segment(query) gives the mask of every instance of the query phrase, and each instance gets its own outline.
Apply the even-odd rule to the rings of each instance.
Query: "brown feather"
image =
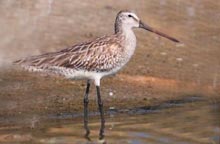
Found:
[[[78,44],[73,46],[69,48],[67,48],[57,52],[48,53],[36,56],[28,57],[28,58],[15,61],[16,64],[20,64],[26,67],[31,66],[29,67],[34,67],[38,69],[42,69],[46,70],[53,66],[60,67],[69,68],[78,70],[78,69],[82,70],[93,71],[102,71],[111,70],[116,64],[121,55],[120,52],[122,52],[123,47],[121,45],[119,36],[115,35],[111,35],[113,36],[103,36],[105,37],[98,38],[93,41]],[[115,59],[109,59],[109,57],[113,57]],[[117,49],[121,49],[122,50],[117,50]]]

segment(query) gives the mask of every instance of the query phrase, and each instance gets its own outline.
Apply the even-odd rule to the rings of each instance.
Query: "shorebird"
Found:
[[[136,37],[133,31],[133,28],[142,28],[149,31],[157,34],[170,40],[176,42],[180,42],[174,38],[156,30],[149,26],[143,23],[135,13],[131,11],[127,10],[122,10],[117,14],[114,27],[114,34],[101,37],[90,41],[77,44],[65,49],[58,51],[30,57],[15,61],[15,63],[20,65],[31,71],[38,71],[42,72],[58,74],[70,79],[87,79],[87,85],[84,97],[84,127],[86,130],[86,136],[90,135],[89,134],[88,121],[88,97],[90,86],[91,81],[94,81],[96,88],[98,101],[98,105],[101,119],[100,139],[104,138],[104,130],[105,124],[103,106],[100,93],[100,81],[103,77],[108,76],[114,74],[120,70],[129,61],[133,54],[135,50],[136,46]]]

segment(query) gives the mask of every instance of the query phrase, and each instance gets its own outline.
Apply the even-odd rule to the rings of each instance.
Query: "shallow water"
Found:
[[[218,144],[220,139],[219,110],[219,102],[214,103],[198,97],[194,97],[177,101],[173,101],[167,102],[157,107],[150,108],[148,107],[144,107],[133,109],[128,109],[120,110],[112,109],[108,110],[106,114],[105,143],[120,144],[171,144]],[[91,132],[89,137],[90,141],[84,137],[85,132],[83,126],[83,115],[80,113],[64,113],[52,115],[21,114],[15,117],[11,116],[13,119],[1,119],[0,121],[2,125],[0,131],[0,143],[32,143],[55,144],[68,144],[72,143],[77,144],[88,144],[103,143],[99,139],[99,128],[100,126],[98,113],[90,112],[89,121],[89,127]]]

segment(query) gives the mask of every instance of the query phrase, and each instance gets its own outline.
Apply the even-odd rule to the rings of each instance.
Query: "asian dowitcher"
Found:
[[[90,81],[94,81],[96,88],[98,101],[98,105],[100,113],[101,118],[100,139],[104,138],[104,132],[105,122],[104,118],[103,105],[100,94],[100,81],[103,77],[108,76],[114,74],[120,70],[130,59],[134,52],[136,47],[136,37],[132,29],[135,28],[142,28],[149,31],[157,34],[170,40],[175,42],[179,42],[178,40],[165,34],[158,31],[145,24],[140,20],[136,14],[132,12],[127,10],[123,10],[118,13],[116,17],[114,30],[115,30],[114,34],[106,36],[101,37],[94,40],[74,45],[74,46],[58,51],[30,57],[16,61],[15,63],[19,64],[31,71],[39,71],[48,73],[52,73],[62,75],[70,79],[87,79],[87,84],[86,91],[84,97],[84,126],[86,130],[86,136],[90,135],[89,134],[88,121],[88,97],[90,85]]]

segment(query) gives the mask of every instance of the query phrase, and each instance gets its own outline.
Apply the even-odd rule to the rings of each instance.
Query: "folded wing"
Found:
[[[34,68],[38,70],[46,70],[57,67],[62,68],[68,68],[76,70],[98,71],[104,71],[112,69],[119,60],[120,54],[117,49],[121,49],[119,48],[121,47],[118,41],[118,44],[113,37],[109,36],[105,36],[92,41],[83,43],[75,45],[69,48],[61,50],[61,51],[43,54],[42,55],[34,56],[19,60],[14,62],[14,63],[19,64],[27,68],[29,67]],[[109,61],[110,57],[112,57],[111,60],[110,59]]]

